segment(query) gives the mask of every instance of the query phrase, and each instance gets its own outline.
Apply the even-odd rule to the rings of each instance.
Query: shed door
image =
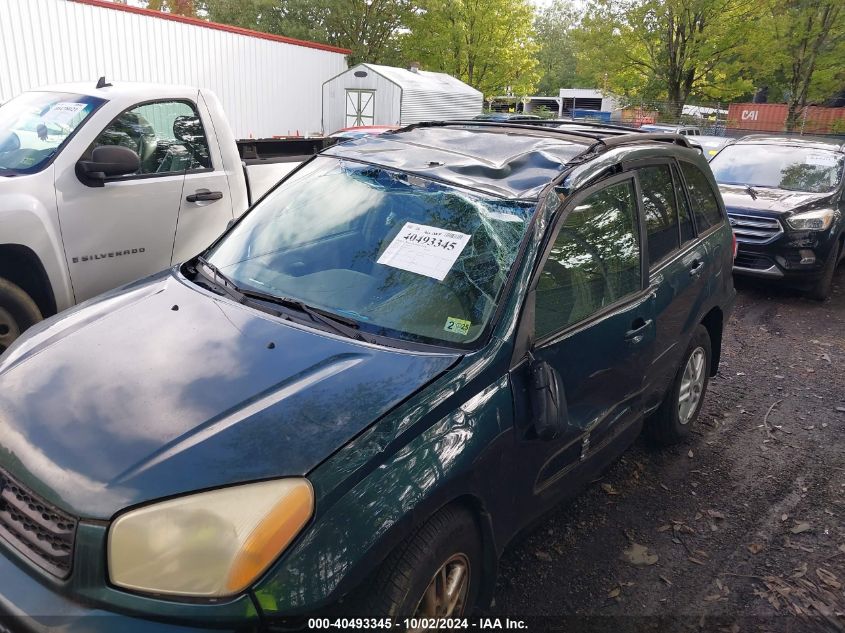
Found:
[[[374,105],[375,91],[371,90],[346,90],[346,127],[353,127],[374,125]]]

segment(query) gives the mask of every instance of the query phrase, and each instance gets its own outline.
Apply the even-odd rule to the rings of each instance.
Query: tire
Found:
[[[807,292],[807,296],[812,299],[819,301],[823,301],[830,295],[834,273],[840,258],[842,245],[838,242],[833,248],[824,267],[822,276]]]
[[[411,617],[462,617],[471,615],[477,601],[482,575],[482,550],[478,527],[471,513],[460,506],[447,506],[434,515],[420,528],[394,550],[382,564],[366,588],[360,594],[361,600],[355,610],[363,616],[401,618]],[[439,616],[426,613],[424,602],[429,589],[440,577],[444,565],[453,580],[461,575],[458,570],[462,564],[466,566],[464,577],[468,580],[460,603],[451,614],[441,610]]]
[[[697,325],[690,343],[683,357],[671,387],[657,411],[646,422],[646,431],[651,440],[660,445],[668,445],[677,443],[687,438],[690,434],[690,428],[695,422],[705,399],[711,365],[711,343],[709,333],[703,325]],[[684,407],[684,414],[682,418],[681,389],[689,377],[698,378],[701,371],[701,381],[695,380],[692,392],[698,394],[698,399],[692,404],[692,408]],[[691,360],[694,356],[703,360],[703,365],[697,370]],[[687,374],[688,368],[694,373],[693,377]]]
[[[18,286],[0,277],[0,353],[4,352],[20,334],[43,318],[39,308],[29,295]]]

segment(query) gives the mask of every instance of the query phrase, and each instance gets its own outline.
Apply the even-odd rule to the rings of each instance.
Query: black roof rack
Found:
[[[556,128],[524,122],[513,123],[469,120],[455,120],[453,121],[431,121],[412,124],[394,132],[422,127],[441,127],[469,125],[473,126],[506,129],[513,129],[558,134],[562,136],[573,136],[591,139],[595,141],[584,153],[596,152],[600,147],[609,148],[625,144],[638,143],[645,141],[655,141],[672,143],[687,148],[694,149],[686,136],[675,133],[644,133],[632,129],[629,134],[606,137],[598,133],[594,133],[583,130],[571,130],[563,128]]]
[[[568,125],[594,127],[609,130],[617,130],[626,133],[635,133],[640,134],[641,132],[636,128],[619,124],[605,123],[595,120],[561,119],[548,119],[543,121],[544,124],[559,125]]]

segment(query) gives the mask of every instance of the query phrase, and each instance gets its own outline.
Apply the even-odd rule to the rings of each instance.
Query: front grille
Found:
[[[753,253],[747,253],[739,251],[734,261],[734,265],[739,267],[758,270],[765,270],[771,268],[775,263],[768,257]]]
[[[36,564],[57,577],[64,578],[69,576],[71,569],[75,535],[77,523],[76,519],[59,510],[31,492],[0,469],[0,539],[4,540]]]
[[[728,211],[729,221],[738,242],[760,244],[767,243],[783,233],[783,229],[778,219],[750,215],[739,213],[732,211]]]

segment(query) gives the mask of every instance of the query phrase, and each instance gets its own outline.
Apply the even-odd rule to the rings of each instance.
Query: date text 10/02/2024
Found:
[[[308,622],[308,630],[331,629],[347,630],[362,629],[388,629],[397,628],[417,630],[422,629],[505,630],[524,630],[528,628],[524,620],[505,618],[405,618],[401,619],[383,618],[310,618]]]

